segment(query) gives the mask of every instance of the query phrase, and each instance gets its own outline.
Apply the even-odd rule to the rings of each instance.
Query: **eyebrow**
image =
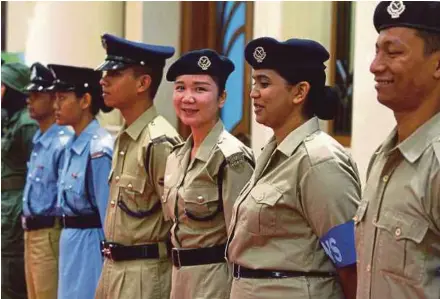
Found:
[[[260,74],[256,75],[252,75],[252,77],[254,80],[258,80],[265,79],[270,80],[270,79],[267,75],[263,74]]]
[[[391,45],[404,46],[404,44],[398,40],[396,39],[390,39],[392,40],[387,40],[384,42],[382,44],[383,47],[389,47]],[[377,43],[375,45],[376,49],[379,48],[379,43],[375,42]]]
[[[205,85],[210,86],[211,84],[212,83],[201,81],[195,81],[191,83],[194,85]],[[175,81],[174,84],[185,84],[185,82],[181,80],[177,80],[179,81]]]

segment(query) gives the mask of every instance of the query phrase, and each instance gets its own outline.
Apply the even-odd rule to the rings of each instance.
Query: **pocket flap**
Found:
[[[376,227],[384,229],[391,233],[395,238],[397,240],[408,239],[413,241],[417,243],[417,244],[421,243],[427,232],[430,225],[425,221],[408,214],[387,210],[385,210],[376,224]]]
[[[255,201],[259,203],[263,203],[270,206],[274,206],[278,200],[282,197],[282,193],[275,187],[267,183],[257,185],[251,190],[250,194]]]
[[[193,204],[204,205],[210,202],[213,202],[218,200],[218,188],[216,187],[199,187],[195,188],[185,189],[183,196],[185,202],[189,202]]]
[[[143,193],[145,186],[146,180],[142,178],[139,178],[129,174],[122,174],[120,177],[118,183],[117,181],[117,186],[131,191],[135,191],[139,193]]]

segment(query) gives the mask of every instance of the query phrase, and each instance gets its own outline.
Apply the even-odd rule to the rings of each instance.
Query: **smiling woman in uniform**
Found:
[[[186,142],[176,147],[168,159],[165,173],[164,202],[165,217],[174,221],[171,231],[173,249],[172,254],[173,263],[171,299],[225,299],[229,298],[232,277],[230,269],[224,258],[224,253],[227,236],[227,228],[231,218],[232,207],[240,191],[253,173],[253,156],[250,150],[237,139],[226,131],[219,117],[219,109],[224,105],[226,98],[225,84],[229,75],[234,69],[233,63],[227,58],[218,54],[214,50],[205,49],[187,53],[174,63],[167,72],[167,81],[174,81],[173,103],[177,115],[184,124],[191,127],[191,135]]]

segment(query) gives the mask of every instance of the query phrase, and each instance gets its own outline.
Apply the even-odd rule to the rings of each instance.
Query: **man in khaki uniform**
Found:
[[[362,201],[355,217],[356,244],[358,259],[358,282],[357,299],[391,298],[432,299],[440,299],[440,16],[440,2],[410,2],[394,1],[380,3],[377,7],[374,16],[374,25],[379,34],[376,45],[376,56],[369,68],[375,77],[379,102],[394,111],[397,126],[375,153],[370,161],[367,182]]]
[[[172,219],[174,223],[171,230],[173,247],[172,254],[173,262],[171,299],[229,299],[232,276],[230,269],[224,258],[227,230],[230,222],[233,204],[242,188],[248,181],[253,171],[253,156],[250,149],[245,146],[236,138],[226,131],[218,115],[226,99],[225,87],[228,76],[235,69],[232,61],[210,49],[202,49],[186,53],[169,68],[166,79],[174,82],[173,101],[176,113],[183,123],[191,127],[191,135],[186,142],[175,149],[168,159],[165,176],[164,204],[166,217]]]
[[[156,46],[133,42],[112,35],[106,34],[102,37],[103,44],[107,51],[106,61],[97,69],[105,71],[101,81],[106,105],[120,109],[126,123],[116,139],[111,173],[109,177],[110,189],[109,201],[104,228],[106,241],[103,245],[105,260],[95,298],[124,298],[137,298],[162,299],[169,298],[171,275],[171,263],[167,253],[167,240],[171,223],[166,221],[163,216],[160,199],[162,195],[166,160],[173,146],[181,140],[174,128],[161,116],[156,111],[153,101],[161,80],[165,60],[174,54],[173,47]]]
[[[266,37],[251,41],[246,47],[244,56],[253,69],[254,84],[250,95],[253,100],[257,122],[272,128],[275,132],[257,160],[254,174],[235,202],[228,239],[227,258],[233,265],[233,281],[230,299],[259,299],[298,298],[335,299],[355,297],[356,277],[353,219],[360,197],[360,185],[355,163],[340,144],[319,129],[318,118],[329,119],[333,117],[338,98],[329,87],[325,87],[324,63],[329,57],[328,52],[318,43],[310,40],[292,39],[282,42]]]

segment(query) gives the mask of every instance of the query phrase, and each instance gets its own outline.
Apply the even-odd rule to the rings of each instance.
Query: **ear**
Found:
[[[224,90],[220,96],[218,102],[218,106],[219,108],[223,108],[224,105],[226,100],[227,94],[226,90]]]
[[[150,88],[152,81],[151,75],[145,74],[138,77],[136,88],[137,88],[137,93],[140,93],[138,94],[145,92]]]
[[[440,80],[440,51],[436,51],[438,52],[434,54],[434,62],[436,66],[435,67],[434,73],[433,75],[434,79],[439,80]]]
[[[80,108],[83,110],[89,109],[89,107],[91,107],[92,102],[92,98],[90,94],[89,93],[85,93],[82,97],[80,101]]]
[[[295,88],[292,88],[292,92],[296,92],[295,93],[293,96],[293,103],[295,104],[299,104],[305,101],[306,98],[310,90],[310,84],[306,81],[301,81],[295,85]]]

